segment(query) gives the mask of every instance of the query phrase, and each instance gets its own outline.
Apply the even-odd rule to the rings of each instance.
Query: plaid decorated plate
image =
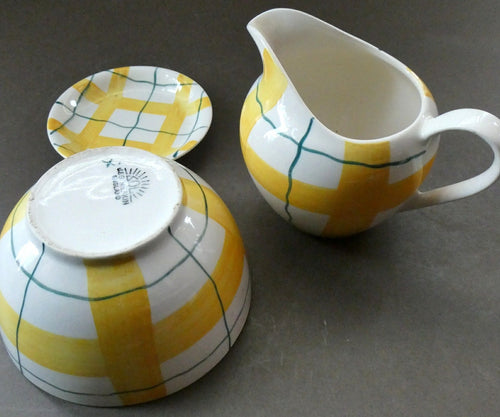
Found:
[[[53,147],[64,158],[86,149],[107,146],[127,146],[140,148],[169,159],[176,159],[188,152],[200,142],[206,134],[210,126],[212,118],[212,107],[209,97],[200,85],[185,75],[168,69],[146,66],[133,66],[107,70],[91,75],[73,85],[60,96],[50,110],[47,125],[48,136]]]

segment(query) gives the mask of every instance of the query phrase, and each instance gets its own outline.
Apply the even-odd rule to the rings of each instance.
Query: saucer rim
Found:
[[[170,154],[162,155],[149,150],[148,151],[162,158],[172,160],[176,160],[190,152],[199,145],[199,144],[206,136],[211,126],[213,118],[213,107],[212,102],[204,87],[191,77],[181,72],[165,67],[150,65],[132,65],[130,66],[121,66],[99,71],[82,78],[78,81],[73,83],[60,94],[51,106],[47,116],[45,127],[49,142],[52,147],[59,155],[65,159],[78,153],[91,149],[95,149],[112,146],[120,146],[120,145],[106,145],[94,147],[86,147],[80,151],[70,154],[59,151],[60,146],[54,143],[51,136],[54,129],[49,129],[49,120],[52,118],[57,106],[64,101],[65,96],[69,95],[75,85],[85,80],[107,73],[125,68],[131,69],[158,70],[166,72],[177,77],[180,75],[187,78],[200,88],[203,97],[208,100],[209,106],[204,109],[210,110],[205,114],[206,124],[201,134],[196,140],[194,145],[188,149],[182,150],[179,148]],[[131,148],[135,148],[145,150],[136,146],[126,144],[121,146]]]

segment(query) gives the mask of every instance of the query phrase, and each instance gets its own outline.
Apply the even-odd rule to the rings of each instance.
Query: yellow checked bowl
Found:
[[[0,332],[11,359],[23,375],[42,390],[68,401],[95,406],[118,406],[140,403],[164,397],[194,382],[218,363],[229,350],[242,330],[250,305],[250,281],[244,246],[234,219],[222,200],[204,180],[185,167],[142,150],[126,147],[107,147],[85,151],[65,159],[51,169],[23,196],[7,219],[0,238]]]

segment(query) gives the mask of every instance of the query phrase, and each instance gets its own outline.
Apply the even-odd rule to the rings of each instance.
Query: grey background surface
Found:
[[[431,89],[441,112],[461,107],[476,107],[500,116],[500,2],[496,0],[459,1],[401,0],[359,1],[199,1],[50,1],[2,2],[0,17],[0,217],[3,222],[21,195],[61,157],[50,146],[44,127],[50,106],[67,87],[86,76],[104,69],[128,65],[156,65],[180,71],[195,79],[207,90],[215,109],[211,130],[200,145],[178,161],[198,173],[216,189],[233,213],[244,239],[253,278],[253,297],[249,319],[238,341],[222,362],[198,382],[172,396],[148,404],[121,409],[94,409],[65,402],[39,391],[14,368],[4,348],[0,346],[0,416],[330,416],[499,416],[500,406],[500,182],[474,197],[457,202],[397,215],[392,220],[358,236],[341,240],[322,240],[297,231],[278,217],[258,194],[247,173],[239,147],[239,116],[244,97],[262,69],[259,55],[245,28],[247,22],[261,11],[281,5],[307,11],[383,49],[413,69]],[[485,169],[492,159],[488,148],[478,139],[459,133],[444,134],[439,155],[425,189],[463,179]]]

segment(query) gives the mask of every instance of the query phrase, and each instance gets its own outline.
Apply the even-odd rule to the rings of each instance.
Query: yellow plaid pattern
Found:
[[[150,67],[125,67],[101,72],[76,83],[57,100],[50,112],[47,124],[47,130],[52,145],[62,156],[66,157],[86,149],[107,146],[130,146],[140,148],[164,157],[175,159],[192,149],[205,135],[210,125],[212,116],[211,102],[201,86],[186,76],[166,69]]]
[[[219,257],[211,273],[204,269],[202,261],[197,260],[194,248],[186,248],[176,238],[176,229],[169,230],[173,238],[186,252],[186,256],[161,277],[152,282],[146,278],[135,256],[119,258],[113,263],[91,260],[83,262],[87,277],[88,297],[63,292],[59,289],[49,288],[37,279],[37,273],[20,268],[28,279],[24,293],[29,296],[30,286],[36,286],[53,295],[89,305],[98,339],[78,338],[60,335],[32,324],[8,302],[0,290],[0,327],[12,359],[32,382],[56,395],[73,401],[96,405],[126,405],[148,401],[168,395],[168,383],[183,375],[211,363],[211,356],[220,351],[225,352],[231,346],[248,311],[250,292],[244,246],[234,219],[225,205],[213,190],[187,171],[178,173],[184,190],[182,205],[206,219],[206,227],[216,224],[224,230]],[[148,289],[156,285],[162,293],[162,281],[168,287],[168,277],[171,271],[191,258],[207,276],[206,282],[181,308],[153,323]],[[64,374],[66,378],[107,378],[114,390],[104,394],[64,389],[40,374],[29,365],[30,361],[50,372]],[[222,320],[225,330],[216,346],[195,364],[180,361],[181,367],[189,367],[179,374],[166,374],[162,367],[195,345],[203,342],[207,336]],[[26,194],[11,213],[2,231],[2,243],[9,242],[13,258],[17,256],[16,232],[26,217],[26,203],[30,194]],[[41,261],[44,255],[43,251],[37,255]],[[28,298],[26,302],[35,302]]]
[[[389,141],[368,141],[361,142],[345,141],[343,156],[330,155],[318,149],[306,148],[307,138],[315,117],[310,118],[308,129],[304,126],[297,126],[299,131],[306,131],[305,135],[299,140],[278,131],[278,122],[272,122],[268,112],[279,103],[288,87],[288,80],[273,60],[269,52],[264,49],[263,54],[264,71],[262,77],[248,95],[243,106],[240,123],[240,138],[243,155],[248,169],[254,180],[274,198],[282,202],[286,219],[300,228],[307,229],[307,224],[299,225],[293,215],[294,209],[300,210],[303,220],[306,212],[328,218],[320,234],[327,237],[345,236],[365,230],[373,225],[381,213],[395,208],[407,199],[419,186],[429,171],[434,159],[431,158],[417,170],[408,169],[407,177],[398,181],[390,182],[391,167],[408,165],[411,160],[421,157],[425,152],[424,150],[402,161],[393,160]],[[259,140],[254,130],[259,123],[268,125],[267,129],[295,144],[296,155],[279,154],[281,159],[290,158],[288,171],[279,170],[261,156],[251,146],[250,139]],[[294,177],[294,169],[300,163],[301,155],[305,152],[310,152],[330,160],[340,171],[340,181],[336,187],[331,188],[301,181]],[[431,94],[425,86],[425,95],[432,98]]]

